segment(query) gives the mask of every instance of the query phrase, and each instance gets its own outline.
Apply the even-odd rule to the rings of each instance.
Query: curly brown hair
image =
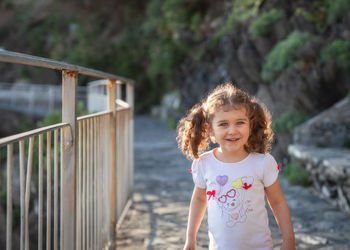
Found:
[[[177,138],[178,146],[187,157],[191,159],[198,159],[200,154],[209,148],[209,126],[211,126],[215,113],[220,109],[224,107],[237,108],[245,108],[248,119],[249,117],[250,133],[247,143],[244,147],[247,152],[265,153],[270,152],[274,134],[271,128],[271,114],[263,103],[258,103],[249,94],[238,88],[229,82],[218,86],[201,102],[192,107],[188,114],[180,120],[177,129]]]

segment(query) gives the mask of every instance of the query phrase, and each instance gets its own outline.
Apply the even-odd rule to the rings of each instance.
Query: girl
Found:
[[[194,106],[186,117],[180,120],[177,130],[178,134],[177,139],[180,148],[186,156],[194,160],[191,169],[195,186],[191,200],[186,239],[184,249],[189,250],[196,249],[196,236],[207,206],[208,208],[209,250],[233,250],[274,249],[268,222],[267,211],[265,207],[265,194],[284,238],[281,249],[295,249],[294,234],[289,209],[281,190],[278,179],[279,168],[275,160],[269,153],[273,137],[273,133],[270,127],[271,123],[271,116],[265,107],[254,100],[248,94],[228,83],[215,88],[202,103]],[[213,142],[220,146],[204,153],[209,145],[209,138]]]

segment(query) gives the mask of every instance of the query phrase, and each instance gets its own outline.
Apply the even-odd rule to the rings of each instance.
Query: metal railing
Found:
[[[133,80],[78,66],[23,54],[5,51],[0,51],[0,62],[28,65],[54,69],[62,71],[62,123],[30,131],[0,139],[0,147],[7,148],[6,158],[6,249],[27,249],[32,248],[45,249],[107,249],[115,239],[115,232],[117,223],[128,201],[133,189]],[[77,78],[79,74],[97,77],[106,81],[108,101],[107,110],[102,112],[80,117],[76,116],[77,84]],[[14,171],[19,173],[19,194],[12,191],[17,189],[17,181],[13,182]],[[19,211],[19,221],[15,227],[13,210]],[[38,155],[37,163],[33,158],[34,152]],[[32,228],[33,216],[38,220]],[[37,178],[33,179],[33,171],[37,171]],[[115,97],[126,96],[124,101]],[[18,238],[14,237],[14,231],[19,233]],[[19,200],[17,208],[14,200]],[[126,93],[121,95],[122,88]],[[19,199],[14,198],[19,195]],[[5,238],[3,234],[0,238]]]

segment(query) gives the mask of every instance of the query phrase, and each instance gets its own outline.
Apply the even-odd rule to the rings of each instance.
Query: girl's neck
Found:
[[[235,154],[224,152],[219,146],[217,149],[216,147],[213,151],[214,154],[217,159],[223,162],[230,163],[238,162],[246,158],[249,154],[249,153],[244,150],[239,152],[233,153]]]

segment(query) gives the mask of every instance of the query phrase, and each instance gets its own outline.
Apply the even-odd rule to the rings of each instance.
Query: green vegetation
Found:
[[[343,17],[345,13],[347,13],[350,9],[350,1],[348,0],[328,0],[329,5],[327,13],[327,20],[328,24],[332,24]]]
[[[287,38],[277,43],[271,51],[267,56],[263,65],[262,72],[261,74],[262,78],[265,82],[269,82],[273,81],[278,74],[288,70],[291,65],[293,65],[295,58],[296,54],[300,48],[302,48],[306,42],[310,40],[313,36],[306,32],[295,31],[290,34]]]
[[[18,35],[16,47],[25,48],[22,52],[54,59],[97,69],[135,79],[136,85],[136,112],[145,112],[152,105],[160,103],[162,96],[174,87],[173,79],[178,70],[183,70],[186,59],[193,58],[198,61],[202,59],[204,55],[212,55],[215,51],[222,36],[233,31],[236,24],[257,17],[265,0],[232,0],[228,15],[218,15],[220,9],[213,11],[208,8],[213,4],[207,0],[162,0],[140,1],[123,1],[120,5],[122,15],[120,25],[111,25],[108,19],[98,10],[95,15],[85,9],[80,11],[82,15],[74,15],[74,10],[63,10],[62,5],[55,3],[49,8],[50,13],[34,18],[36,11],[28,11],[32,7],[24,5],[14,8],[15,23],[14,34]],[[300,68],[303,62],[295,63],[293,58],[296,52],[307,40],[312,35],[300,32],[293,32],[289,38],[277,44],[266,59],[262,73],[263,81],[272,81],[279,73],[292,68]],[[312,0],[312,8],[299,8],[295,11],[295,15],[301,15],[308,21],[320,27],[327,25],[327,20],[332,23],[340,19],[349,8],[349,0]],[[268,35],[273,24],[287,15],[282,10],[272,9],[262,15],[250,25],[249,32],[253,37]],[[25,67],[19,71],[22,78],[30,78],[33,71]],[[135,5],[141,6],[136,12]],[[81,75],[83,81],[88,79]],[[204,27],[204,23],[211,27]]]
[[[296,16],[302,16],[306,21],[315,25],[318,32],[319,30],[319,32],[323,31],[327,24],[326,19],[326,11],[327,7],[324,5],[316,4],[314,4],[318,2],[314,2],[313,6],[314,6],[313,10],[311,12],[302,7],[296,8],[295,13]]]
[[[287,133],[292,133],[295,127],[300,124],[307,120],[307,117],[304,115],[300,113],[284,112],[281,116],[274,120],[272,126],[274,131],[278,133],[289,134]]]
[[[260,7],[264,1],[262,0],[233,0],[232,2],[233,8],[232,6],[232,11],[227,20],[227,27],[230,29],[234,28],[235,24],[238,22],[243,22],[257,15]]]
[[[339,39],[335,39],[330,43],[323,47],[320,53],[320,56],[318,60],[318,63],[324,63],[332,59],[334,59],[339,67],[343,69],[348,69],[350,66],[350,42],[345,40]]]
[[[311,185],[311,181],[309,177],[309,174],[305,168],[300,167],[297,163],[293,162],[290,162],[285,169],[282,170],[282,175],[286,177],[289,181],[290,184],[295,185],[305,186],[309,186]]]
[[[319,142],[318,143],[317,142],[315,146],[319,148],[323,148],[327,147],[327,145],[323,143]]]
[[[348,137],[344,139],[343,147],[349,149],[350,149],[350,137]]]
[[[170,117],[169,117],[167,121],[168,125],[168,127],[175,130],[176,128],[176,123],[174,118]]]
[[[5,189],[6,183],[3,183],[3,171],[0,171],[0,204],[4,209],[6,206],[6,192],[4,191]],[[0,150],[2,149],[1,147]],[[2,164],[2,161],[1,162]]]
[[[7,156],[6,147],[0,147],[0,163],[4,163],[4,160],[5,162]],[[1,185],[1,180],[2,179],[0,179],[0,183]],[[1,172],[0,170],[0,174],[1,174]],[[0,177],[1,178],[1,175],[0,176]]]
[[[118,61],[114,52],[116,51],[115,46],[112,42],[104,40],[101,35],[101,29],[96,21],[88,22],[81,17],[77,16],[69,16],[58,9],[44,19],[33,23],[33,12],[28,11],[28,6],[24,5],[20,8],[15,9],[15,13],[16,21],[19,27],[18,36],[23,38],[26,49],[25,53],[61,61],[101,70],[108,72],[117,74],[117,70]],[[23,78],[31,78],[31,72],[27,68],[23,68],[20,73]],[[86,81],[87,77],[83,75],[79,75],[82,81]]]
[[[13,220],[13,227],[18,227],[20,225],[21,215],[20,210],[21,212],[20,207],[21,206],[13,206],[12,218]]]
[[[0,190],[0,204],[4,209],[6,208],[7,200],[7,196],[5,191]]]
[[[253,37],[262,36],[266,36],[270,34],[272,25],[281,19],[285,18],[285,14],[284,11],[276,9],[271,9],[271,10],[263,14],[259,18],[252,22],[249,28],[249,32]]]
[[[307,21],[315,25],[319,32],[323,31],[327,25],[332,25],[343,17],[350,9],[350,1],[346,0],[312,0],[312,9],[307,10],[301,7],[296,8],[295,15],[304,17],[303,18]]]
[[[124,29],[119,40],[116,44],[116,51],[121,65],[116,66],[119,75],[125,75],[134,78],[138,84],[136,91],[141,96],[135,96],[141,101],[137,103],[136,111],[145,111],[149,106],[160,103],[162,97],[171,87],[171,80],[177,69],[181,68],[185,58],[191,56],[198,41],[202,39],[199,30],[201,24],[207,7],[207,1],[199,0],[151,0],[146,6],[145,14],[138,20],[134,20],[130,22],[129,26]],[[204,52],[198,54],[197,58],[201,58]]]
[[[215,33],[210,39],[210,41],[208,47],[209,50],[212,50],[216,48],[221,37],[228,33],[229,31],[234,29],[235,25],[240,22],[243,22],[251,18],[256,16],[258,14],[259,8],[263,2],[263,0],[232,0],[232,10],[226,21],[226,23],[217,31]]]

